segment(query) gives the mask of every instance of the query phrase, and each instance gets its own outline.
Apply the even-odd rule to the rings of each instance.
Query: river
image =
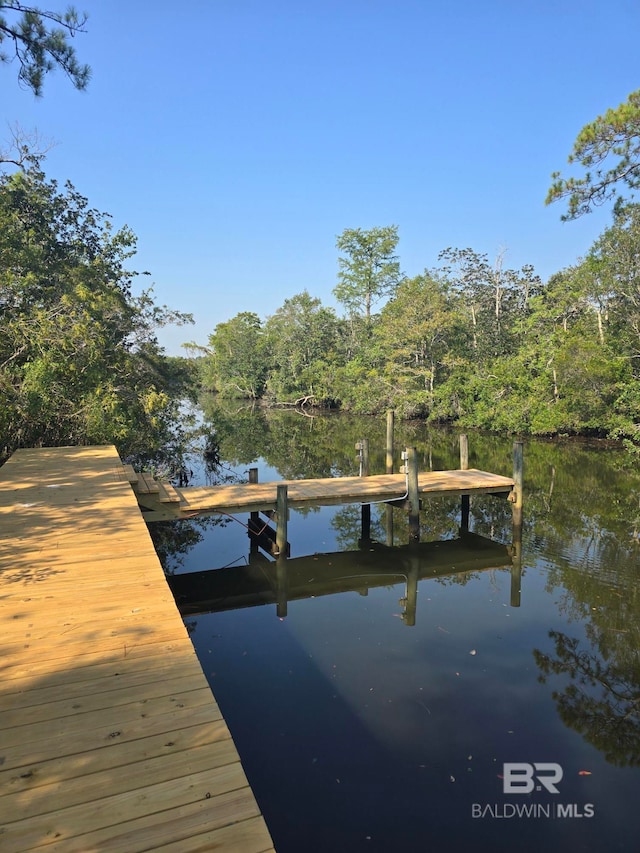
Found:
[[[371,542],[361,542],[361,509],[353,506],[291,512],[288,529],[292,557],[288,599],[278,595],[275,566],[251,554],[245,517],[204,519],[172,525],[151,524],[166,571],[177,578],[186,573],[218,570],[206,605],[184,615],[199,658],[227,722],[279,853],[500,851],[636,851],[640,850],[640,544],[640,476],[637,464],[620,448],[577,441],[527,441],[524,448],[524,520],[521,553],[513,548],[510,505],[489,496],[471,498],[469,536],[460,541],[460,499],[430,498],[421,512],[421,542],[433,544],[410,549],[406,513],[382,504],[372,506]],[[258,467],[260,481],[358,474],[355,442],[370,439],[372,473],[384,472],[385,422],[378,418],[208,408],[204,416],[216,424],[223,466],[210,471],[194,466],[196,480],[246,477],[249,467]],[[417,446],[421,470],[458,468],[458,434],[413,423],[396,424],[396,467],[402,446]],[[470,467],[511,475],[512,439],[470,433]]]

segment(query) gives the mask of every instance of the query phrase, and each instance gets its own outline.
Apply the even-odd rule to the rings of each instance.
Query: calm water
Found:
[[[360,508],[340,507],[290,515],[291,558],[351,551],[350,555],[291,561],[287,580],[250,553],[244,517],[154,531],[165,563],[181,590],[182,574],[231,567],[199,579],[192,611],[215,608],[219,611],[185,615],[197,653],[228,723],[279,853],[346,851],[574,851],[640,851],[640,583],[639,578],[640,476],[621,451],[570,444],[525,443],[525,517],[520,598],[508,503],[491,497],[471,499],[470,537],[460,544],[458,500],[433,499],[421,514],[421,539],[441,544],[409,549],[406,516],[381,504],[372,508],[372,539],[395,547],[359,546]],[[218,414],[224,459],[238,475],[257,464],[261,480],[357,473],[354,444],[362,436],[372,441],[372,473],[383,470],[384,422],[335,416],[311,419],[290,413],[236,414],[229,420]],[[426,431],[422,425],[397,425],[397,445],[417,445],[423,469],[457,467],[457,434]],[[470,435],[470,466],[511,474],[511,441]],[[507,763],[560,765],[537,771],[545,781],[561,775],[556,794],[520,775],[524,790],[503,791],[510,778]]]

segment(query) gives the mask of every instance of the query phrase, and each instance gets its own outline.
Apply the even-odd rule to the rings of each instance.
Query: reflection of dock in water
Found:
[[[168,580],[182,616],[275,604],[279,616],[286,616],[287,602],[351,591],[366,595],[370,589],[404,583],[406,587],[404,621],[414,625],[418,582],[427,579],[450,577],[492,569],[512,570],[511,605],[518,606],[520,602],[520,566],[512,548],[472,533],[465,533],[458,539],[390,547],[373,543],[365,550],[313,555],[272,562],[256,552],[252,553],[249,565],[231,567],[171,576]]]

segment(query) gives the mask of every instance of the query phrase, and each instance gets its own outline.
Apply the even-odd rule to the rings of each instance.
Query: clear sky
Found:
[[[436,265],[439,251],[450,246],[496,255],[506,248],[505,265],[516,269],[529,262],[544,279],[583,256],[610,219],[604,210],[574,223],[560,223],[561,206],[543,206],[552,171],[563,169],[579,128],[640,87],[638,63],[639,4],[633,0],[238,0],[86,0],[75,5],[89,14],[88,31],[74,40],[79,60],[91,64],[93,76],[87,91],[79,94],[59,71],[46,78],[42,99],[19,87],[14,66],[0,66],[1,118],[55,141],[44,167],[51,178],[69,179],[93,206],[113,214],[115,226],[129,225],[140,239],[136,268],[150,270],[157,301],[196,316],[197,326],[163,331],[161,341],[176,355],[185,339],[205,344],[215,325],[245,310],[266,318],[288,298],[305,289],[331,306],[337,271],[336,236],[345,229],[398,225],[401,268],[410,276]],[[61,11],[67,2],[48,0],[42,6]]]

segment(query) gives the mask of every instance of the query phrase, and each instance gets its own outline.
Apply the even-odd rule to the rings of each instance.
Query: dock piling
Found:
[[[394,447],[394,427],[395,415],[393,410],[387,411],[386,432],[386,474],[393,474],[394,470],[394,463],[393,459]]]
[[[469,453],[468,436],[465,434],[460,434],[459,438],[460,456],[460,470],[468,470],[469,466]]]
[[[523,496],[523,441],[515,441],[513,448],[513,478],[514,484],[512,496],[512,511],[514,534],[514,540],[521,539]]]
[[[371,523],[371,507],[370,503],[363,503],[361,506],[361,545],[367,546],[371,541],[371,535],[370,531]],[[359,452],[360,460],[360,477],[368,477],[370,472],[369,439],[364,437],[356,444],[356,448]]]
[[[461,512],[460,533],[467,533],[469,529],[470,497],[467,493],[461,496]],[[469,466],[469,455],[468,436],[464,434],[459,435],[460,459],[460,470],[468,470]]]
[[[417,450],[414,446],[406,449],[406,461],[408,480],[409,518],[410,537],[412,540],[419,541],[420,535],[420,523],[419,518],[420,504],[418,486],[418,463]]]
[[[249,535],[250,543],[250,553],[258,553],[259,547],[256,537],[251,534],[251,528],[255,530],[259,529],[259,513],[251,511],[250,516]],[[250,484],[258,484],[258,468],[253,467],[248,469],[248,479]]]
[[[277,484],[276,510],[277,518],[276,537],[277,555],[279,560],[285,560],[287,556],[288,522],[288,488],[286,484]]]

